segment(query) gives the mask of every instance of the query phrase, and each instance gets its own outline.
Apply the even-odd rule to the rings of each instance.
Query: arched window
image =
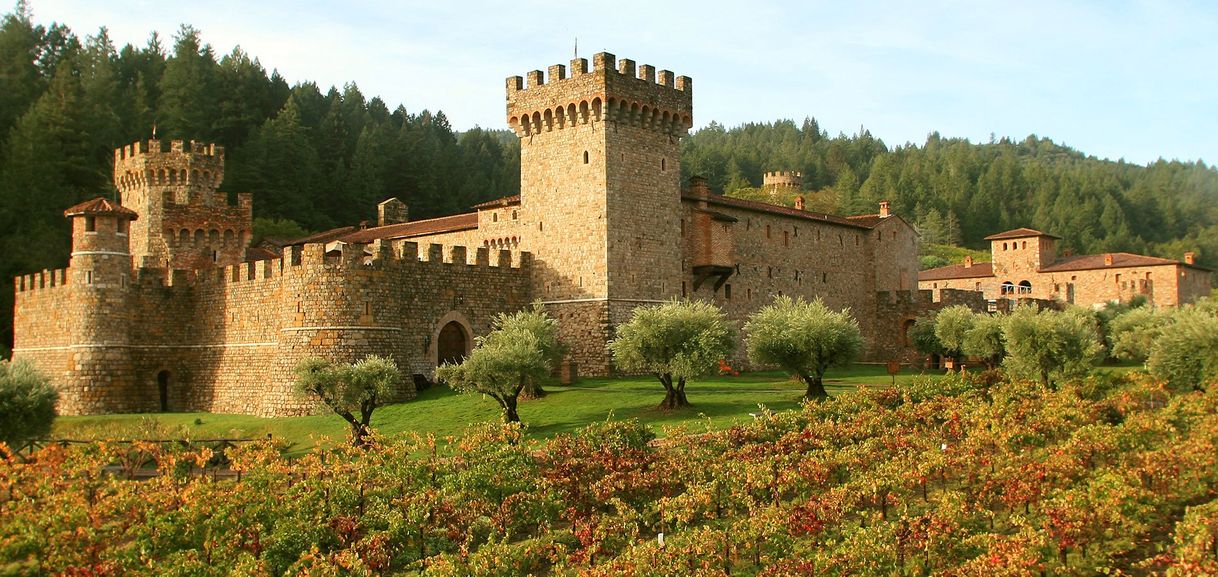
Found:
[[[1018,294],[1032,294],[1032,286],[1030,282],[1026,280],[1024,280],[1019,283],[1018,288]]]
[[[1000,294],[1004,295],[1015,294],[1015,285],[1010,281],[1004,281],[1000,287]]]
[[[589,164],[589,155],[588,151],[584,151],[583,156],[583,163],[585,164]]]

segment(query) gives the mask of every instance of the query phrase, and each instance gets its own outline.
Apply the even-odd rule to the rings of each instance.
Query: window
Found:
[[[512,212],[512,220],[517,220],[518,218],[518,211],[514,210]]]
[[[724,293],[725,299],[730,300],[732,295],[732,289],[731,284],[726,284],[724,288],[725,289]]]
[[[1032,294],[1032,287],[1029,281],[1024,280],[1019,283],[1018,288],[1019,294]]]
[[[1022,241],[1021,249],[1027,249],[1027,243],[1026,241]]]
[[[1005,241],[1002,246],[1002,250],[1004,251],[1008,250],[1008,245]]]
[[[784,243],[784,247],[789,246],[789,241],[788,232],[784,230],[783,233]]]
[[[770,225],[767,224],[765,230],[765,234],[767,239],[771,239],[771,229]]]
[[[583,163],[585,164],[589,164],[589,155],[588,151],[584,151],[583,156]]]
[[[1008,281],[1004,281],[1000,287],[1000,294],[1004,295],[1015,294],[1015,286],[1012,282]]]
[[[91,216],[86,216],[84,220],[85,232],[96,232],[96,221],[95,217]]]
[[[498,220],[498,214],[494,212],[492,214],[492,222],[497,222]]]
[[[117,234],[122,235],[127,235],[128,229],[129,221],[123,218],[117,218]],[[172,241],[172,232],[169,237],[170,241]]]
[[[93,271],[85,271],[85,284],[90,285],[92,285],[94,281],[93,280]]]
[[[660,165],[661,171],[665,171],[666,169],[666,159],[662,158],[661,161],[661,167]]]

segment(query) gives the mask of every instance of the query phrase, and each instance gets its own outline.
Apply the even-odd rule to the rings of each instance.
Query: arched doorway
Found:
[[[449,322],[442,327],[437,338],[437,365],[445,363],[459,363],[465,358],[467,351],[468,337],[464,328],[460,323],[454,320]]]
[[[157,383],[159,395],[159,408],[160,412],[168,412],[169,408],[169,389],[170,373],[166,370],[162,370],[157,375]]]

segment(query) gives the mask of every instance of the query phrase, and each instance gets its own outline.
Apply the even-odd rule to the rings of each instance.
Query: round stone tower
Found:
[[[784,191],[788,190],[792,191],[801,189],[803,185],[803,178],[801,173],[796,171],[776,171],[774,172],[766,172],[763,176],[763,188],[771,192]]]
[[[148,399],[141,399],[134,387],[132,363],[128,347],[131,318],[128,287],[132,271],[129,241],[132,222],[138,218],[135,212],[103,198],[97,198],[69,208],[63,214],[72,221],[72,248],[68,282],[71,294],[65,301],[72,352],[60,408],[65,415],[140,411],[156,408]]]

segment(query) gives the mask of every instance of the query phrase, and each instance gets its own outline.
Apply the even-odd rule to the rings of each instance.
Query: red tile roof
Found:
[[[267,248],[259,246],[246,248],[245,262],[268,260],[280,258],[281,254]]]
[[[1106,264],[1106,254],[1083,255],[1068,257],[1062,257],[1054,263],[1041,269],[1041,272],[1056,272],[1103,269],[1108,268],[1120,268],[1146,266],[1178,265],[1207,270],[1196,265],[1188,265],[1182,262],[1170,259],[1127,253],[1109,253],[1112,258],[1112,265]]]
[[[1057,239],[1061,239],[1059,237],[1029,228],[1019,228],[984,237],[984,240],[1001,240],[1018,238],[1037,237],[1047,237]]]
[[[993,273],[992,263],[988,262],[978,262],[967,268],[962,264],[958,264],[920,271],[918,274],[918,281],[992,277]]]
[[[366,243],[381,239],[397,239],[465,230],[476,229],[478,224],[478,213],[465,213],[456,215],[411,222],[395,224],[359,230],[335,239],[350,243]]]
[[[346,226],[315,233],[307,236],[289,240],[275,242],[282,242],[282,246],[295,246],[310,243],[322,243],[329,242],[348,234],[360,230],[355,226]]]
[[[134,211],[111,201],[103,197],[96,198],[80,203],[69,208],[64,211],[64,216],[67,217],[81,215],[97,215],[114,214],[127,216],[133,220],[138,219],[138,214]]]
[[[865,215],[855,215],[847,216],[846,218],[853,222],[873,229],[876,226],[886,218],[878,214],[867,214]]]
[[[506,206],[516,204],[520,204],[521,200],[520,195],[512,195],[484,202],[473,206],[474,209],[491,208],[501,206]]]
[[[741,199],[715,194],[710,194],[704,197],[696,194],[685,192],[682,196],[682,200],[694,202],[706,201],[708,204],[733,207],[758,212],[763,212],[798,218],[835,224],[855,228],[868,229],[872,226],[855,222],[845,217],[795,209],[763,202]]]

